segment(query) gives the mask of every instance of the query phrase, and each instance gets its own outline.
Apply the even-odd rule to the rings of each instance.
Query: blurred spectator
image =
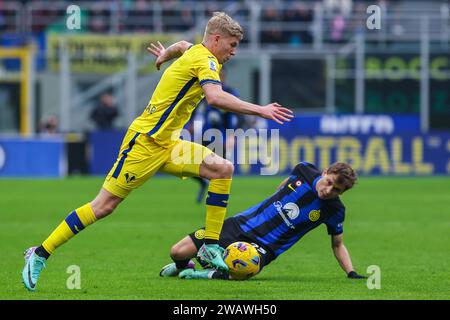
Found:
[[[92,8],[88,15],[88,30],[92,32],[103,33],[109,31],[111,27],[111,20],[110,18],[112,7],[108,8],[107,3],[105,2],[99,1],[92,4]]]
[[[343,37],[346,24],[343,15],[337,13],[332,21],[331,36],[331,40],[335,43],[340,43],[343,41]]]
[[[288,43],[292,46],[299,46],[306,43],[312,43],[312,37],[310,27],[313,21],[313,13],[311,9],[307,8],[304,4],[300,3],[292,3],[284,12],[283,17],[283,21],[291,23],[291,25],[300,27],[300,30],[293,30],[285,31],[285,36]]]
[[[0,32],[1,30],[2,32],[6,30],[7,29],[7,25],[6,18],[2,13],[0,10]],[[0,8],[1,10],[1,1],[0,3]]]
[[[327,11],[332,12],[338,11],[338,13],[344,15],[342,16],[347,16],[351,13],[352,9],[352,4],[353,6],[352,0],[325,0],[323,1],[324,7]]]
[[[56,134],[59,132],[58,125],[58,120],[56,116],[54,115],[50,115],[47,117],[42,119],[40,123],[39,122],[38,132],[42,134],[51,135]]]
[[[193,13],[191,9],[187,8],[186,8],[182,10],[180,20],[179,31],[186,31],[191,28],[194,27],[195,23]]]
[[[138,0],[134,2],[129,1],[125,3],[123,8],[124,12],[123,11],[124,18],[121,23],[120,27],[122,31],[147,32],[150,32],[154,30],[153,10],[151,5],[149,1],[143,0]]]
[[[266,43],[277,44],[285,42],[284,35],[281,29],[281,26],[275,24],[282,21],[282,16],[280,11],[271,6],[267,6],[269,7],[264,8],[262,13],[261,22],[262,30],[261,37],[261,41],[263,44]],[[270,24],[269,28],[264,28],[265,22]]]
[[[118,117],[119,113],[114,103],[114,100],[112,95],[108,93],[105,93],[101,95],[99,104],[93,109],[90,116],[92,120],[96,123],[97,129],[102,130],[108,130],[113,128],[113,124],[114,120]]]
[[[89,19],[89,30],[90,32],[101,33],[106,32],[107,28],[107,26],[103,18],[99,16],[93,16],[93,17]]]

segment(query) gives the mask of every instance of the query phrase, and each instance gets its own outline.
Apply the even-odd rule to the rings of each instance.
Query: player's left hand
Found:
[[[157,42],[158,46],[153,43],[150,44],[151,47],[148,47],[145,49],[157,57],[157,59],[155,63],[156,68],[159,70],[162,63],[166,61],[165,59],[165,55],[166,49],[158,40]]]
[[[278,124],[282,124],[285,122],[290,122],[294,115],[293,111],[289,109],[284,107],[276,102],[263,106],[261,110],[260,116],[267,119],[272,120],[278,123]]]
[[[367,277],[362,275],[360,275],[354,271],[350,271],[347,275],[348,278],[351,279],[367,279]]]

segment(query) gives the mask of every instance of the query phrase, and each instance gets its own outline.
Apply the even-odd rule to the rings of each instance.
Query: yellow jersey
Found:
[[[212,83],[221,85],[219,74],[222,67],[215,56],[202,44],[198,44],[192,46],[180,57],[165,70],[147,106],[141,115],[132,122],[130,129],[147,135],[153,138],[155,142],[163,147],[168,147],[177,141],[180,135],[180,131],[190,119],[192,113],[199,103],[204,97],[202,86],[207,83]]]

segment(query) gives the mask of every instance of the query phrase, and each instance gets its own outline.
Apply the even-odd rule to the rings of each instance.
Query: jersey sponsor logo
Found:
[[[291,202],[284,205],[279,201],[273,203],[273,204],[277,210],[277,211],[287,226],[292,229],[295,229],[295,226],[288,220],[290,219],[292,220],[298,217],[300,211],[297,205],[296,204]]]
[[[217,72],[217,67],[215,63],[215,62],[210,60],[209,63],[209,67],[212,71]]]
[[[283,208],[283,212],[285,212],[290,219],[293,220],[297,218],[300,212],[299,208],[295,203],[289,202],[291,203],[287,203]]]
[[[197,230],[194,234],[195,238],[200,239],[198,240],[204,239],[205,231],[204,229],[201,229]]]
[[[310,220],[313,222],[317,221],[320,217],[320,210],[314,210],[310,211],[308,215]]]

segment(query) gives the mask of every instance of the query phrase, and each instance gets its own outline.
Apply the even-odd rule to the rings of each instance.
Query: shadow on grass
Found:
[[[300,282],[305,283],[309,282],[313,283],[322,282],[328,282],[332,280],[328,277],[312,276],[286,275],[277,275],[279,276],[271,275],[264,275],[266,276],[252,278],[251,281],[259,281],[263,282],[268,281],[274,282],[272,281],[281,282],[290,282],[288,283],[296,282]]]

